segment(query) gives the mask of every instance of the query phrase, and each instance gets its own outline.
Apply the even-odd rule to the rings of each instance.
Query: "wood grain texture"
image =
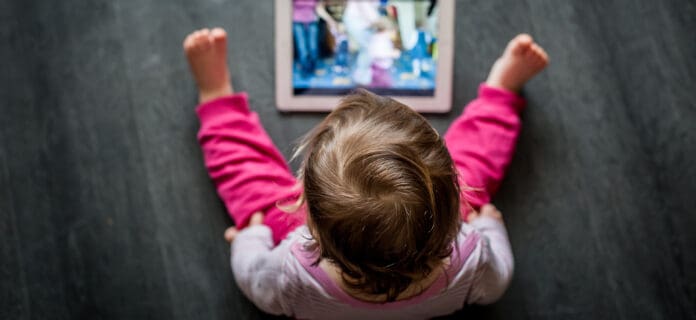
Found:
[[[181,41],[189,31],[209,25],[228,29],[234,89],[247,92],[266,129],[285,155],[290,156],[295,141],[321,119],[325,114],[279,113],[274,108],[273,2],[245,0],[165,1],[6,1],[0,2],[0,245],[0,319],[148,318],[268,319],[240,294],[229,268],[229,250],[221,235],[230,222],[205,172],[195,136],[198,125],[194,112],[196,93],[181,50]],[[494,201],[505,214],[516,259],[516,272],[511,287],[501,301],[490,306],[469,307],[450,318],[561,319],[696,319],[696,87],[696,2],[683,0],[615,0],[611,1],[494,0],[475,3],[457,2],[454,108],[448,115],[427,116],[441,133],[476,94],[476,88],[510,37],[528,31],[551,55],[551,66],[524,89],[529,105],[523,115],[524,127],[509,174]]]

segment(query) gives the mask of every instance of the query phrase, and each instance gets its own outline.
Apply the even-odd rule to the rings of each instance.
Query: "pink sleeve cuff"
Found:
[[[508,105],[513,107],[515,111],[519,113],[526,107],[526,103],[525,99],[520,96],[516,93],[511,91],[500,88],[490,86],[484,83],[479,86],[478,96],[489,101],[497,102],[501,105]]]
[[[218,117],[221,115],[227,114],[230,112],[238,112],[245,115],[249,114],[250,112],[248,105],[248,98],[246,92],[243,92],[217,98],[201,104],[195,109],[202,124],[203,122],[213,122],[217,119],[224,119],[224,117]]]

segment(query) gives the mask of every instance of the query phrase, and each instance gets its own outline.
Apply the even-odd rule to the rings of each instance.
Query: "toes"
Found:
[[[199,50],[200,46],[200,34],[197,32],[196,32],[189,34],[185,39],[183,45],[186,52],[195,52]]]
[[[524,45],[528,45],[532,43],[533,41],[533,39],[529,34],[523,33],[518,35],[512,40],[515,41],[516,41]]]
[[[532,45],[532,49],[536,55],[541,56],[543,56],[544,52],[544,50],[536,43]]]
[[[205,35],[201,37],[201,40],[199,44],[199,49],[202,50],[208,50],[212,45],[211,39],[209,38],[210,37]]]
[[[183,42],[183,45],[185,52],[192,54],[208,51],[213,47],[213,44],[217,45],[226,43],[226,33],[224,29],[220,28],[208,29],[207,27],[193,32],[186,37]]]
[[[206,42],[207,42],[210,35],[210,30],[207,28],[205,28],[198,31],[197,32],[197,37],[201,43]]]
[[[210,32],[208,29],[204,29],[197,31],[194,35],[194,50],[204,50],[208,49],[211,45]]]
[[[543,67],[547,65],[548,63],[548,58],[547,54],[543,51],[540,51],[537,62],[539,66]]]
[[[542,48],[541,47],[539,48],[540,54],[545,63],[547,63],[549,59],[547,52]]]
[[[544,49],[542,48],[537,44],[533,44],[531,47],[531,50],[527,53],[530,59],[534,61],[535,65],[542,66],[546,65],[548,61],[548,56]]]
[[[511,53],[517,54],[521,54],[528,50],[533,43],[533,40],[531,36],[527,34],[520,34],[511,40],[507,48],[513,52]]]
[[[213,30],[212,28],[211,34],[214,41],[224,41],[226,38],[226,33],[224,29],[220,28],[214,28]]]
[[[226,36],[227,36],[225,30],[221,28],[216,28],[211,31],[210,36],[215,51],[220,54],[226,54],[227,41]]]
[[[202,29],[200,30],[195,32],[195,40],[196,38],[198,43],[199,42],[207,38],[209,31],[208,29]]]
[[[182,45],[185,51],[188,51],[192,48],[193,44],[193,33],[188,35],[185,38]]]

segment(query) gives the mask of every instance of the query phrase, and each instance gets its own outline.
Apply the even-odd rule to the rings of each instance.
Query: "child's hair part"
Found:
[[[345,285],[362,293],[385,296],[387,301],[394,301],[412,282],[425,278],[452,253],[454,241],[461,225],[460,216],[459,189],[455,167],[443,140],[422,116],[408,107],[392,99],[375,95],[366,90],[360,89],[342,100],[337,109],[328,115],[300,144],[297,154],[304,153],[304,159],[298,174],[304,188],[303,198],[308,208],[308,225],[315,242],[313,249],[319,252],[317,263],[322,259],[327,259],[340,267]]]

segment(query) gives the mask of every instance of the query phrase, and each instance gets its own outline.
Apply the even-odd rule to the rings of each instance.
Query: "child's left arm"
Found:
[[[506,229],[500,212],[492,204],[487,204],[481,207],[480,213],[471,213],[468,218],[472,226],[482,235],[481,246],[481,253],[476,274],[468,303],[487,304],[492,303],[499,299],[504,293],[508,287],[513,275],[514,267],[514,260]]]
[[[201,124],[198,136],[208,173],[215,184],[218,193],[235,223],[240,229],[246,226],[253,212],[260,211],[267,213],[266,219],[276,217],[268,213],[276,208],[276,204],[281,200],[292,198],[298,192],[292,188],[296,185],[296,180],[290,171],[284,158],[262,126],[257,113],[250,110],[246,94],[240,93],[209,101],[198,107],[197,111]],[[274,228],[274,242],[279,243],[291,228]]]
[[[288,279],[282,269],[288,254],[290,254],[290,241],[286,241],[274,248],[270,228],[259,222],[255,223],[256,219],[252,217],[249,227],[239,232],[233,229],[226,232],[226,238],[233,241],[231,247],[231,263],[236,282],[245,295],[249,299],[260,309],[265,312],[276,315],[286,314],[291,317],[292,313],[283,296],[284,289],[288,283]],[[229,233],[233,233],[233,237],[228,237]]]

